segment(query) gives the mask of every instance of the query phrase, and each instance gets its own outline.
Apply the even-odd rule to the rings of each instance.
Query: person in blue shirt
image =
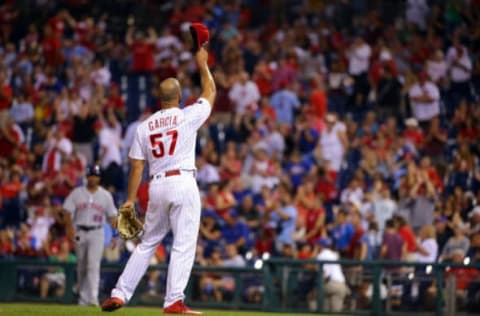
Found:
[[[306,155],[311,153],[314,149],[318,142],[320,134],[315,128],[313,124],[313,120],[307,117],[302,120],[300,118],[297,122],[295,126],[296,130],[295,136],[298,145],[298,149],[302,155]]]
[[[277,116],[277,123],[287,123],[291,125],[294,123],[294,110],[300,107],[300,102],[296,94],[290,90],[286,84],[282,84],[282,88],[274,93],[271,98],[270,101],[271,106],[274,108]]]
[[[301,159],[300,153],[297,150],[291,153],[289,161],[284,164],[284,170],[289,177],[291,183],[295,189],[301,184],[304,176],[309,170],[309,166],[304,163]]]
[[[285,244],[294,245],[293,235],[295,230],[297,218],[297,211],[296,207],[292,204],[292,197],[288,186],[282,183],[277,190],[278,195],[278,199],[274,201],[273,209],[270,214],[270,221],[277,229],[276,247],[279,252]]]
[[[355,227],[351,223],[347,221],[347,216],[348,214],[346,210],[342,209],[338,211],[335,225],[331,231],[331,233],[337,252],[338,250],[341,254],[347,251],[349,244],[355,232]]]
[[[240,220],[236,211],[237,210],[231,210],[226,214],[225,219],[225,224],[222,228],[221,233],[222,239],[228,244],[235,244],[239,250],[242,254],[246,252],[251,246],[251,242],[249,239],[250,230],[248,226],[244,221]]]

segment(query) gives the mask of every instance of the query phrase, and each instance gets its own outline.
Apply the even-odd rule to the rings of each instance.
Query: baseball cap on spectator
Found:
[[[226,213],[227,216],[231,218],[235,218],[238,217],[238,214],[236,210],[234,209],[233,209]]]
[[[405,120],[405,125],[409,127],[418,127],[418,121],[414,118],[409,118]]]
[[[425,71],[421,71],[417,74],[418,80],[424,81],[428,79],[428,75]]]
[[[62,204],[62,200],[60,198],[56,197],[55,197],[53,198],[52,198],[51,202],[53,206],[63,205]]]
[[[435,218],[434,222],[442,223],[446,223],[448,222],[448,218],[442,215],[440,216],[436,218]]]
[[[181,62],[185,62],[191,60],[192,56],[191,52],[185,51],[181,53],[179,57],[179,61]]]
[[[477,215],[479,215],[480,217],[480,206],[476,206],[473,210],[469,212],[468,217],[469,218],[471,218]]]
[[[40,216],[44,216],[45,214],[45,207],[38,207],[37,209],[36,207],[35,213]]]
[[[326,122],[330,123],[334,123],[336,122],[336,118],[334,114],[330,113],[328,114],[327,114],[325,118]]]
[[[323,237],[319,239],[317,243],[322,246],[324,247],[328,247],[331,246],[332,243],[330,239],[328,238]]]
[[[207,209],[203,210],[205,211],[202,211],[201,217],[203,218],[207,218],[208,217],[212,218],[216,220],[218,219],[218,215],[215,211]]]
[[[86,171],[86,175],[89,176],[101,176],[101,169],[99,165],[92,165],[94,166],[89,166]]]
[[[382,50],[379,57],[380,61],[387,61],[392,60],[392,56],[391,53],[387,50]]]
[[[172,52],[169,50],[163,50],[158,56],[158,58],[160,61],[168,59],[172,57]]]

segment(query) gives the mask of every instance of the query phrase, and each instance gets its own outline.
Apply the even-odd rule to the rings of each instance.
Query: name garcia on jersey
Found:
[[[176,126],[177,124],[177,115],[169,115],[171,116],[157,118],[152,120],[148,122],[148,127],[150,131],[154,131],[156,129],[165,127]]]

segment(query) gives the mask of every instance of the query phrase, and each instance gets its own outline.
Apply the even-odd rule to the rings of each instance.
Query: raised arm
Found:
[[[201,47],[196,54],[195,57],[200,74],[202,91],[201,97],[207,99],[212,107],[213,107],[216,95],[216,88],[214,80],[208,66],[208,53],[204,47]]]

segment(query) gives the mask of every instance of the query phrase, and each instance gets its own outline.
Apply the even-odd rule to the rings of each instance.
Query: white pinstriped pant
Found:
[[[173,242],[168,270],[166,293],[164,305],[166,307],[185,297],[184,292],[189,279],[194,261],[199,228],[201,207],[200,196],[196,181],[192,173],[183,171],[180,175],[151,180],[149,188],[149,202],[145,220],[144,231],[141,242],[136,248],[130,257],[115,287],[112,291],[111,296],[120,298],[126,302],[130,300],[138,284],[145,273],[156,248],[171,228],[173,235]]]

